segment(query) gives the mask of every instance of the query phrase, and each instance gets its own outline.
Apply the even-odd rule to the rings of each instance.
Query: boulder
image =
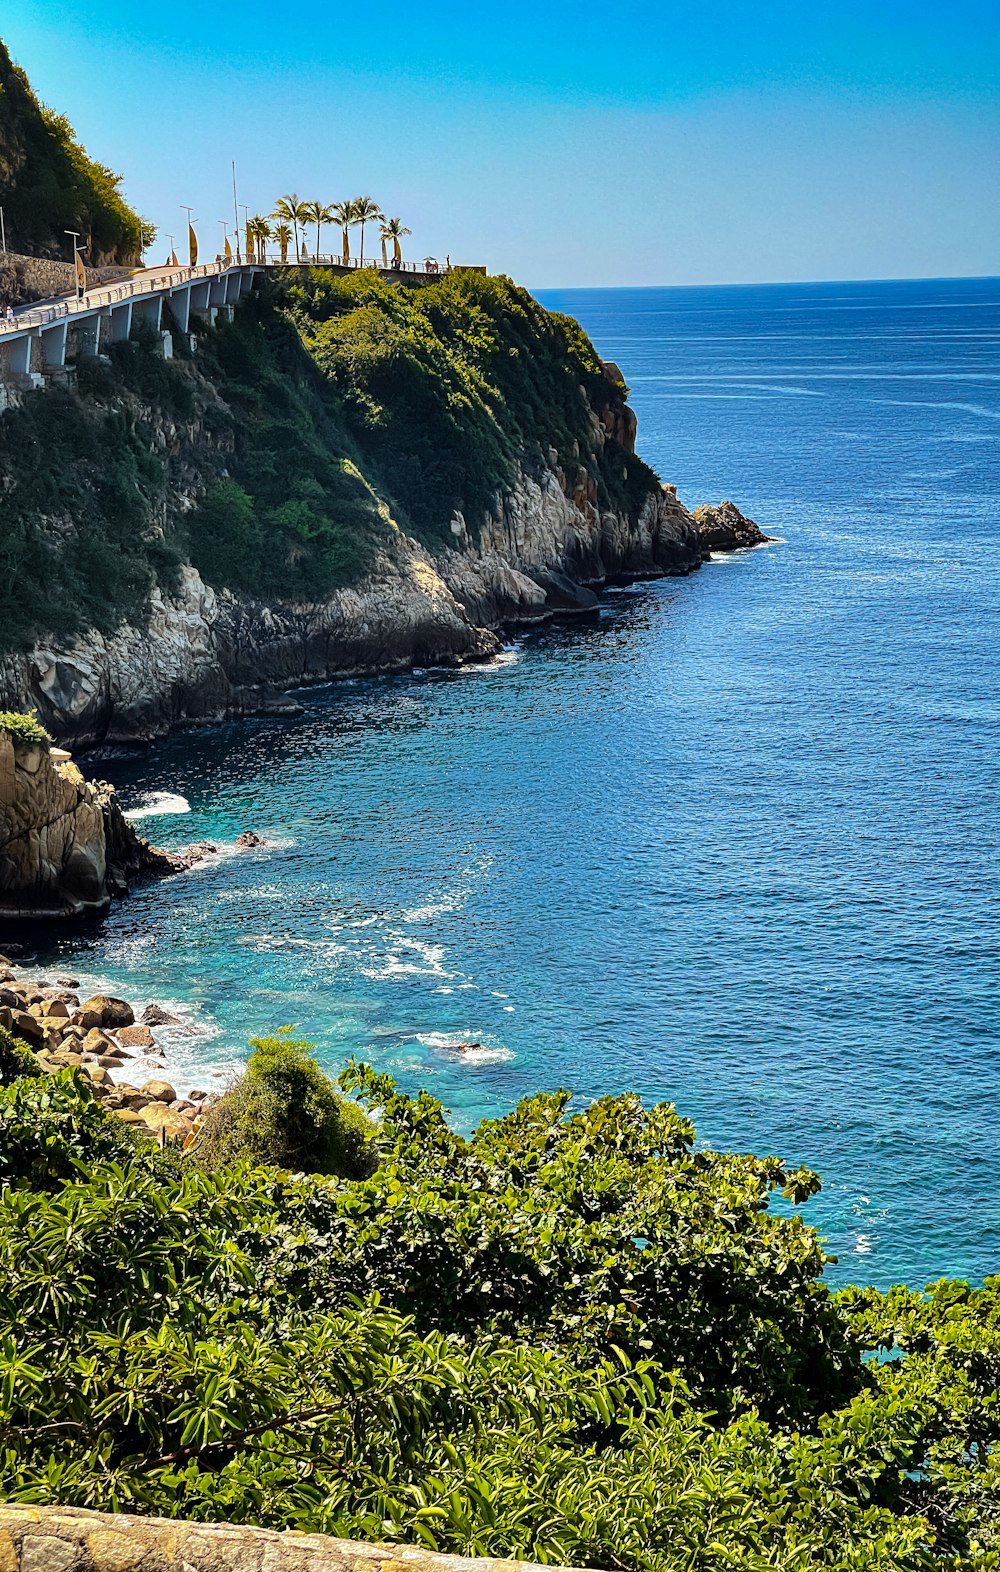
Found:
[[[144,1009],[140,1018],[143,1024],[150,1027],[155,1026],[184,1027],[185,1023],[179,1018],[157,1004],[153,1003],[149,1005]]]
[[[109,1028],[130,1027],[135,1021],[134,1013],[130,1005],[125,1001],[112,996],[96,995],[85,1001],[81,1008],[80,1015],[95,1015],[99,1018],[92,1024]],[[82,1018],[78,1024],[87,1025]]]
[[[149,1100],[167,1104],[174,1102],[177,1098],[177,1094],[173,1086],[168,1082],[162,1079],[152,1078],[143,1084],[141,1091]]]
[[[145,1025],[131,1025],[119,1029],[116,1034],[119,1046],[137,1049],[149,1049],[155,1047],[155,1041],[149,1027]]]
[[[249,848],[262,847],[267,844],[264,838],[255,832],[249,830],[240,833],[236,839],[235,844],[238,848],[245,849]]]
[[[12,1011],[12,1020],[10,1028],[14,1034],[32,1045],[42,1043],[44,1036],[44,1031],[40,1022],[36,1017],[24,1010]]]

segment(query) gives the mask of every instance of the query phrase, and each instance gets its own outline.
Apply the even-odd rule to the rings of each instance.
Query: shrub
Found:
[[[32,1077],[42,1073],[34,1054],[25,1044],[4,1027],[0,1025],[0,1085],[7,1086],[22,1077]]]
[[[243,1075],[208,1113],[198,1141],[198,1160],[209,1169],[242,1158],[291,1170],[358,1178],[373,1167],[372,1126],[357,1105],[339,1094],[311,1054],[312,1044],[291,1039],[288,1027],[274,1036],[250,1041],[254,1051]]]
[[[835,1299],[822,1288],[819,1241],[798,1219],[768,1214],[767,1197],[778,1188],[801,1201],[816,1178],[772,1159],[695,1149],[693,1128],[666,1105],[646,1111],[635,1097],[606,1098],[574,1114],[564,1094],[534,1097],[464,1140],[449,1130],[433,1097],[408,1098],[362,1067],[345,1080],[383,1113],[377,1171],[359,1182],[306,1178],[239,1161],[211,1174],[189,1160],[164,1167],[150,1142],[132,1144],[71,1072],[0,1091],[0,1496],[6,1500],[316,1531],[453,1552],[638,1572],[769,1570],[773,1572],[995,1572],[1000,1554],[999,1285],[936,1284],[931,1293],[855,1291]],[[290,1066],[281,1095],[296,1087],[305,1050],[283,1036],[260,1045],[261,1062]],[[903,1356],[867,1366],[861,1352],[876,1348]]]
[[[10,736],[16,746],[25,747],[40,744],[47,746],[52,740],[49,734],[38,721],[34,713],[0,712],[0,730]]]

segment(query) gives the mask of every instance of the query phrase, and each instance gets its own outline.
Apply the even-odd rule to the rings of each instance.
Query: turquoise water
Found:
[[[520,639],[498,667],[347,684],[307,694],[301,719],[244,723],[170,739],[143,757],[109,766],[128,804],[165,790],[189,802],[190,812],[145,820],[164,845],[256,828],[278,842],[139,893],[98,932],[56,945],[40,961],[116,983],[130,996],[176,1001],[207,1032],[169,1045],[178,1079],[207,1080],[252,1032],[294,1021],[333,1068],[353,1051],[442,1096],[463,1128],[534,1089],[566,1084],[582,1097],[624,1088],[675,1100],[709,1142],[811,1162],[826,1184],[807,1211],[841,1259],[834,1279],[923,1282],[943,1273],[979,1278],[1000,1268],[1000,1192],[995,1179],[1000,1082],[997,1041],[998,519],[1000,281],[549,293],[545,303],[575,313],[632,384],[642,451],[691,503],[731,496],[783,543],[710,565],[694,577],[609,593],[597,623],[553,625]],[[459,1059],[444,1045],[468,1038],[483,1050]]]

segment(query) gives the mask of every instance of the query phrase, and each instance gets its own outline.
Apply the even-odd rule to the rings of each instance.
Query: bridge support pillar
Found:
[[[73,325],[71,345],[77,359],[92,358],[98,354],[101,318],[100,313],[96,313],[77,320]]]
[[[190,311],[200,315],[206,315],[210,304],[211,280],[207,279],[191,286],[190,292]]]
[[[106,309],[103,319],[103,336],[106,343],[118,343],[127,340],[130,334],[132,322],[132,301],[126,301],[120,305],[112,307]]]
[[[156,295],[132,301],[132,326],[144,325],[158,333],[160,329],[162,296]]]
[[[240,290],[242,274],[236,270],[232,270],[225,275],[226,294],[224,298],[226,304],[233,304],[237,302],[240,296]]]
[[[31,336],[27,333],[22,336],[5,341],[6,363],[7,369],[12,378],[28,378],[31,368]]]
[[[51,371],[65,368],[68,322],[64,320],[41,330],[42,361],[45,369]]]
[[[174,323],[179,331],[185,334],[188,330],[189,324],[192,292],[190,286],[171,292],[168,298],[169,310]]]

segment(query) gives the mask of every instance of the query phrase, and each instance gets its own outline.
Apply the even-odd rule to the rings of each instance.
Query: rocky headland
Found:
[[[506,627],[594,609],[602,585],[693,572],[707,555],[765,539],[730,502],[692,514],[635,453],[636,423],[618,367],[599,360],[575,323],[551,315],[507,280],[468,277],[410,292],[376,281],[332,281],[319,271],[308,288],[270,284],[218,330],[202,324],[184,353],[165,363],[143,340],[118,347],[109,361],[79,366],[79,388],[31,394],[4,415],[11,439],[0,454],[6,528],[22,540],[20,580],[0,589],[0,709],[34,713],[59,742],[78,747],[149,741],[179,724],[208,724],[236,715],[294,712],[294,687],[341,677],[491,659]],[[476,360],[465,327],[470,312],[489,320],[492,338]],[[402,300],[413,330],[402,346],[393,341]],[[83,900],[102,899],[77,855]]]

